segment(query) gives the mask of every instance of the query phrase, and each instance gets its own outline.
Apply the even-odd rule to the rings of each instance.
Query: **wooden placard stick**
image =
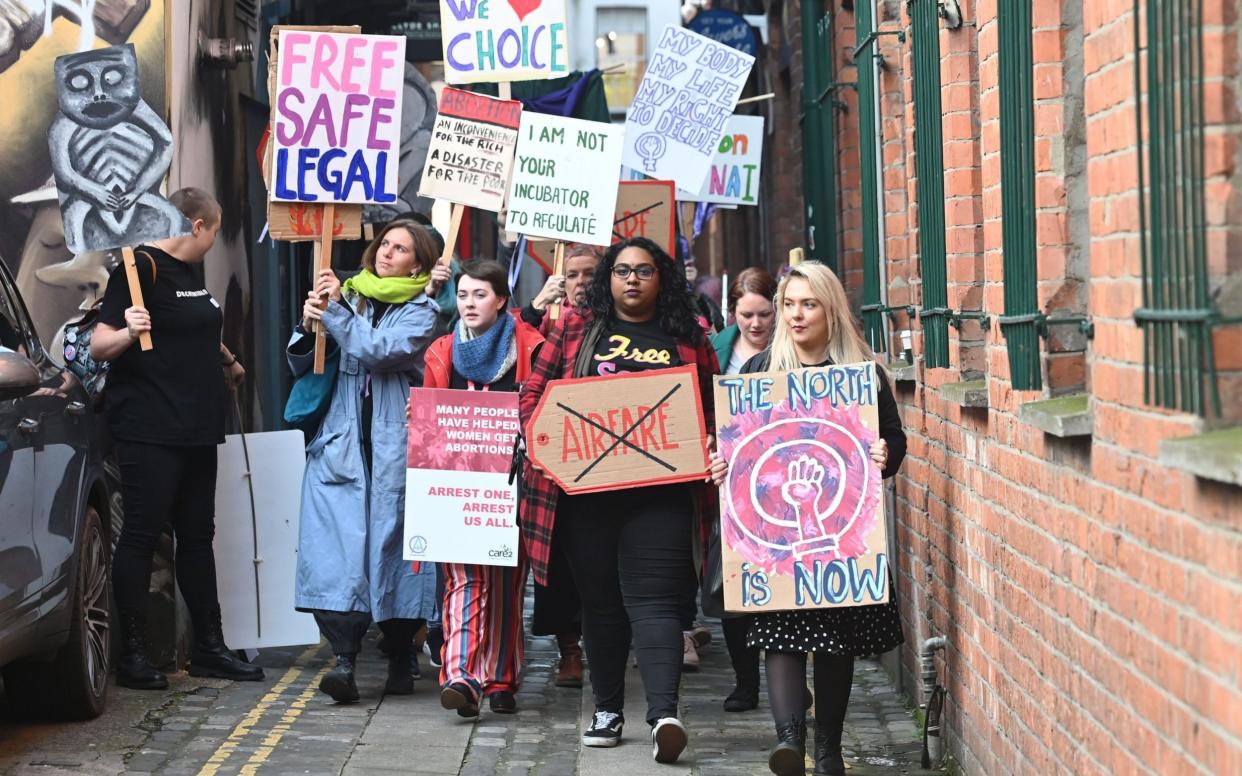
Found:
[[[138,274],[134,252],[131,247],[126,247],[121,250],[130,294],[132,306],[145,308],[145,304]],[[139,343],[142,351],[148,351],[153,349],[153,344],[150,332],[144,332],[139,335]]]
[[[565,243],[559,240],[555,242],[554,252],[553,275],[564,275],[564,265]],[[554,322],[559,319],[561,311],[561,305],[558,303],[548,305],[548,314]]]
[[[458,237],[464,212],[466,206],[456,203],[452,203],[450,222],[448,233],[445,237],[445,241],[443,251],[438,263],[445,266],[449,266]]]
[[[321,236],[319,242],[320,250],[316,264],[314,276],[312,280],[313,284],[317,284],[317,279],[321,271],[332,267],[332,254],[335,220],[335,203],[329,202],[322,206]],[[314,374],[324,374],[327,344],[326,337],[326,327],[320,322],[316,329],[316,333],[314,357]],[[323,299],[321,303],[321,308],[326,309],[329,300]]]
[[[512,99],[511,94],[511,82],[506,81],[498,83],[498,98],[507,101]]]

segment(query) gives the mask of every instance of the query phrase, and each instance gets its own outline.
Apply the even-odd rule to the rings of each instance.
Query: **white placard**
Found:
[[[294,596],[298,551],[300,500],[305,464],[305,443],[302,431],[290,431],[245,434],[245,448],[240,435],[229,435],[218,451],[214,551],[225,641],[233,649],[249,649],[319,643],[320,635],[312,614],[295,611]]]
[[[399,193],[398,167],[401,145],[401,126],[406,37],[283,30],[279,34],[275,97],[272,126],[273,162],[271,193],[272,201],[329,202],[392,204]]]
[[[517,487],[508,483],[508,473],[446,470],[408,469],[406,482],[407,502],[403,557],[407,560],[416,560],[516,567],[520,540],[516,517]]]
[[[679,190],[697,192],[701,187],[755,59],[729,46],[670,24],[664,30],[626,117],[624,165],[654,178],[676,181]]]
[[[507,229],[533,236],[603,246],[612,243],[613,221],[619,182],[624,127],[617,125],[523,111],[521,119],[513,178],[509,189]]]
[[[458,84],[546,79],[569,75],[569,56],[565,0],[440,0],[440,19],[445,81],[450,84]]]
[[[501,100],[446,86],[441,93],[438,112],[420,184],[419,195],[499,213],[503,206],[506,186],[511,174],[521,111],[521,102]]]
[[[678,192],[678,199],[684,201],[706,202],[721,205],[757,205],[760,194],[760,178],[764,132],[764,120],[762,116],[746,116],[734,115],[731,120],[718,146],[702,188],[696,193]]]

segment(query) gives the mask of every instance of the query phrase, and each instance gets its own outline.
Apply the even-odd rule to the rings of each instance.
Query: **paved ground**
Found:
[[[476,722],[462,720],[439,707],[435,683],[427,664],[414,696],[380,698],[385,663],[369,641],[360,660],[359,683],[363,703],[339,707],[315,689],[330,660],[326,647],[266,651],[258,660],[268,671],[265,683],[239,684],[174,675],[168,692],[154,693],[111,687],[108,711],[99,721],[68,725],[0,723],[0,775],[153,774],[175,776],[243,774],[300,775],[429,774],[471,776],[671,775],[726,776],[767,773],[766,753],[774,737],[766,710],[726,715],[719,705],[732,686],[728,660],[717,629],[714,643],[702,651],[702,670],[683,679],[683,720],[690,732],[690,748],[677,766],[654,765],[641,712],[642,691],[636,669],[630,669],[627,693],[633,711],[623,744],[612,750],[581,748],[578,736],[590,709],[589,692],[556,688],[550,680],[556,655],[552,639],[532,638],[518,715],[505,717],[484,712]],[[875,662],[859,661],[846,731],[847,757],[853,776],[893,776],[930,773],[918,768],[920,746],[915,722]]]

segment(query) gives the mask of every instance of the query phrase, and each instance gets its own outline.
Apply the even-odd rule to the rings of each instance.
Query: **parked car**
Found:
[[[100,715],[105,703],[110,653],[109,526],[102,517],[109,515],[109,493],[102,456],[102,418],[96,418],[89,396],[73,376],[45,353],[7,266],[0,259],[0,664],[11,714],[83,719]]]

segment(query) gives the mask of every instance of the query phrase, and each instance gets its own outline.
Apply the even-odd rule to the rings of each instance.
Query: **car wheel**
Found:
[[[29,712],[62,719],[91,719],[103,712],[106,697],[110,656],[111,628],[109,582],[109,545],[98,513],[89,505],[84,514],[82,538],[78,556],[78,571],[73,592],[73,610],[68,639],[50,664],[23,662],[6,667],[4,674],[6,692]]]

